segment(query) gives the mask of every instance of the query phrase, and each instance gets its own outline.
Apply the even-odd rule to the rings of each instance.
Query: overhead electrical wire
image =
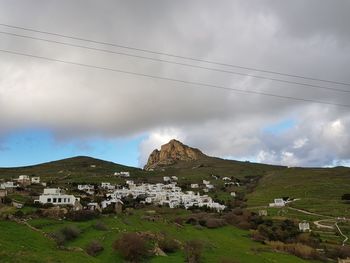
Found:
[[[41,41],[63,45],[86,49],[95,51],[99,51],[107,53],[143,59],[154,61],[167,63],[189,67],[219,72],[243,76],[272,81],[308,87],[318,89],[327,90],[346,93],[350,93],[350,90],[348,90],[337,88],[323,86],[312,84],[293,81],[262,76],[245,73],[226,70],[208,67],[201,66],[185,63],[156,58],[148,57],[116,51],[86,46],[75,44],[54,40],[24,35],[9,32],[1,31],[0,30],[0,34],[3,34],[18,37]]]
[[[22,56],[44,60],[49,61],[56,62],[73,65],[84,67],[115,72],[131,75],[134,75],[147,78],[156,79],[174,82],[179,83],[192,85],[206,87],[223,90],[237,92],[242,93],[259,95],[278,98],[297,101],[310,102],[321,104],[343,107],[350,108],[350,105],[345,104],[341,104],[329,102],[310,99],[300,98],[269,93],[257,91],[239,89],[235,88],[228,87],[216,85],[199,82],[190,81],[173,78],[158,76],[147,74],[134,72],[118,69],[99,66],[86,64],[75,62],[57,59],[41,56],[30,54],[13,51],[0,49],[0,52],[6,53],[14,55]]]
[[[201,62],[216,65],[228,67],[254,71],[278,75],[315,81],[324,82],[333,84],[350,86],[350,83],[339,81],[329,80],[311,77],[275,71],[257,68],[249,67],[214,61],[185,56],[170,53],[151,50],[113,43],[95,40],[79,37],[62,34],[41,30],[30,28],[12,25],[4,23],[0,23],[0,26],[17,29],[33,32],[66,38],[82,41],[98,44],[106,45],[115,47],[144,52],[152,54],[161,55],[170,57],[183,59],[197,62]]]

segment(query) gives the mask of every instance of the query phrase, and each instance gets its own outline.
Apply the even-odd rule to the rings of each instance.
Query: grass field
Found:
[[[28,221],[31,225],[47,233],[54,232],[67,225],[76,225],[82,232],[77,239],[66,244],[67,247],[82,248],[84,249],[91,240],[98,240],[104,245],[104,251],[95,257],[89,256],[83,252],[64,251],[56,248],[54,242],[48,239],[41,234],[30,229],[26,226],[7,221],[0,221],[0,229],[1,237],[0,242],[2,262],[123,262],[121,256],[111,248],[113,243],[122,233],[137,231],[150,231],[155,233],[164,232],[177,239],[183,242],[190,239],[198,239],[204,242],[203,262],[220,262],[221,259],[226,258],[235,259],[239,262],[243,263],[258,262],[272,262],[289,263],[308,262],[293,256],[269,251],[267,247],[253,241],[249,237],[249,232],[229,226],[216,229],[198,228],[191,225],[186,225],[180,228],[174,224],[169,222],[170,217],[176,216],[176,213],[167,214],[163,214],[163,220],[152,222],[140,219],[144,212],[141,210],[130,216],[125,215],[121,216],[106,216],[101,219],[108,227],[107,231],[96,230],[93,226],[97,220],[82,222],[71,222],[63,220],[43,219],[35,219]],[[149,258],[144,262],[184,262],[184,255],[181,250],[178,252],[170,254],[166,257],[161,256]],[[177,213],[182,214],[187,212],[179,209]]]
[[[292,203],[291,206],[322,214],[336,217],[340,216],[350,217],[350,205],[341,200],[342,195],[350,192],[350,169],[346,168],[318,169],[311,169],[293,168],[272,172],[261,179],[258,186],[253,193],[248,195],[248,206],[256,206],[267,205],[275,198],[285,197],[300,198],[300,200]]]

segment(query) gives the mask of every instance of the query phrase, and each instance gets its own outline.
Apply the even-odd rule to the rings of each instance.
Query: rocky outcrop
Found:
[[[158,168],[162,166],[170,165],[175,163],[178,161],[190,161],[197,160],[207,156],[198,149],[190,147],[174,139],[169,142],[169,143],[162,145],[160,150],[156,149],[149,155],[148,161],[144,168],[146,170],[150,170]]]

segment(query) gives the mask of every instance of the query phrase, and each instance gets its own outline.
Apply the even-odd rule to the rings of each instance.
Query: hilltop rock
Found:
[[[162,145],[160,150],[156,149],[149,155],[148,161],[144,168],[145,170],[149,170],[154,169],[160,166],[164,166],[173,164],[179,161],[191,161],[200,159],[207,156],[198,149],[190,147],[174,139],[169,142],[169,143]]]

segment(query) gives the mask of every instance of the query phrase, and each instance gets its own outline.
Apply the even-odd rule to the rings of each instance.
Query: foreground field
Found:
[[[265,246],[255,242],[249,238],[249,232],[229,226],[215,229],[199,228],[191,225],[187,225],[180,227],[168,221],[170,215],[163,214],[162,219],[155,222],[144,220],[142,216],[145,211],[137,211],[134,215],[112,216],[105,216],[100,219],[108,228],[104,231],[98,230],[93,227],[97,220],[82,222],[71,222],[63,220],[43,219],[37,219],[29,220],[29,223],[36,228],[46,233],[51,233],[56,231],[67,225],[76,225],[82,232],[78,238],[73,241],[68,242],[65,246],[72,251],[67,251],[57,248],[53,241],[45,237],[42,233],[34,231],[27,226],[8,221],[0,221],[0,231],[1,235],[0,244],[0,255],[3,262],[123,262],[121,256],[112,249],[112,244],[122,233],[129,232],[149,232],[156,233],[165,232],[171,236],[182,242],[192,239],[204,241],[203,262],[219,262],[226,258],[233,259],[240,263],[259,262],[301,263],[305,261],[293,256],[281,253],[272,252]],[[165,257],[163,256],[151,257],[144,262],[184,262],[185,258],[181,249],[178,252],[172,253]],[[99,240],[103,245],[104,251],[94,257],[87,255],[83,250],[91,240]],[[184,213],[181,210],[177,213]]]

